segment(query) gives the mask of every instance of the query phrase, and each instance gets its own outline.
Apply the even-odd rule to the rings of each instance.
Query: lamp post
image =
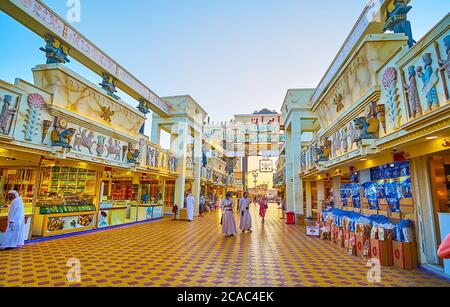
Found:
[[[258,170],[257,172],[256,170],[252,172],[252,176],[254,177],[254,187],[256,190],[257,185],[257,181],[258,175],[259,177]]]

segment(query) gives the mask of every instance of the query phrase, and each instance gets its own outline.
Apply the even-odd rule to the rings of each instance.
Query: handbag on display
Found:
[[[438,251],[438,256],[442,259],[450,259],[450,235],[448,235],[444,241],[442,243]]]

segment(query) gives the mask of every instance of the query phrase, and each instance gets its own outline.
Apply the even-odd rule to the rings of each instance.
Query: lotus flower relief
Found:
[[[383,77],[383,84],[386,89],[389,89],[393,83],[397,81],[397,73],[396,69],[391,67],[386,70]]]
[[[25,135],[25,140],[31,141],[36,134],[37,128],[38,130],[37,123],[40,121],[41,113],[40,111],[44,108],[46,104],[44,98],[39,94],[35,93],[28,96],[28,101],[29,107],[27,112],[23,131]]]
[[[39,109],[43,109],[45,105],[45,101],[43,97],[39,94],[30,94],[28,98],[28,103],[33,107]]]
[[[388,107],[389,111],[388,113],[392,124],[394,129],[398,129],[400,126],[400,103],[398,98],[396,85],[397,83],[397,72],[395,68],[391,67],[386,69],[384,73],[382,82],[384,87],[386,91],[385,94],[386,104]]]

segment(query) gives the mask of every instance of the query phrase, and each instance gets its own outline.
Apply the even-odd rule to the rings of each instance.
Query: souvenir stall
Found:
[[[118,225],[137,221],[135,215],[131,215],[132,207],[138,203],[139,185],[135,174],[130,171],[116,168],[108,168],[103,172],[102,183],[102,201],[100,207],[98,227],[104,227]]]
[[[40,185],[36,203],[36,210],[34,215],[33,228],[33,235],[37,237],[45,237],[58,235],[75,232],[80,232],[92,229],[96,227],[99,189],[100,168],[86,163],[67,160],[43,160],[41,166]]]
[[[131,206],[130,218],[137,221],[143,221],[157,219],[163,217],[163,210],[164,188],[165,182],[155,175],[149,174],[141,174],[139,177],[139,181],[140,197],[139,201]]]
[[[329,240],[343,248],[347,254],[365,258],[378,258],[383,266],[395,266],[405,269],[412,269],[417,267],[417,245],[415,235],[415,219],[410,172],[410,166],[407,160],[382,165],[366,170],[357,171],[353,170],[349,173],[349,177],[342,182],[340,191],[341,195],[340,208],[330,208],[322,210],[320,216],[320,239]]]

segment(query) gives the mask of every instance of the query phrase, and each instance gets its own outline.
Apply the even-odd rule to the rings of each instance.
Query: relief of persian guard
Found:
[[[409,83],[408,85],[405,81],[403,85],[405,90],[407,91],[410,114],[411,118],[415,118],[419,116],[422,115],[422,108],[420,102],[417,85],[416,78],[416,71],[414,66],[410,66],[408,69],[408,77]]]
[[[349,150],[348,137],[348,130],[346,126],[341,132],[341,136],[340,138],[341,144],[341,148],[344,153],[345,153]]]
[[[332,146],[332,149],[331,149],[333,156],[337,156],[338,151],[341,149],[341,138],[340,132],[338,132],[334,134],[331,142]]]
[[[424,85],[422,90],[427,100],[427,108],[426,112],[433,111],[439,107],[439,101],[436,86],[439,80],[438,75],[438,70],[434,70],[432,67],[432,62],[431,53],[427,53],[423,55],[424,67],[420,66],[416,69],[418,75],[422,80]]]
[[[443,59],[439,61],[439,64],[441,71],[445,71],[447,72],[447,76],[450,80],[450,35],[449,35],[444,38],[444,43],[447,57],[446,60]]]
[[[0,130],[3,134],[8,135],[10,132],[11,128],[10,121],[17,111],[16,108],[14,108],[10,109],[10,105],[13,97],[9,95],[5,95],[3,99],[0,96],[0,101],[3,100],[3,104],[0,115]]]
[[[98,157],[102,157],[105,151],[106,146],[105,143],[106,140],[105,137],[101,136],[97,136],[97,146],[96,150],[97,154]]]

